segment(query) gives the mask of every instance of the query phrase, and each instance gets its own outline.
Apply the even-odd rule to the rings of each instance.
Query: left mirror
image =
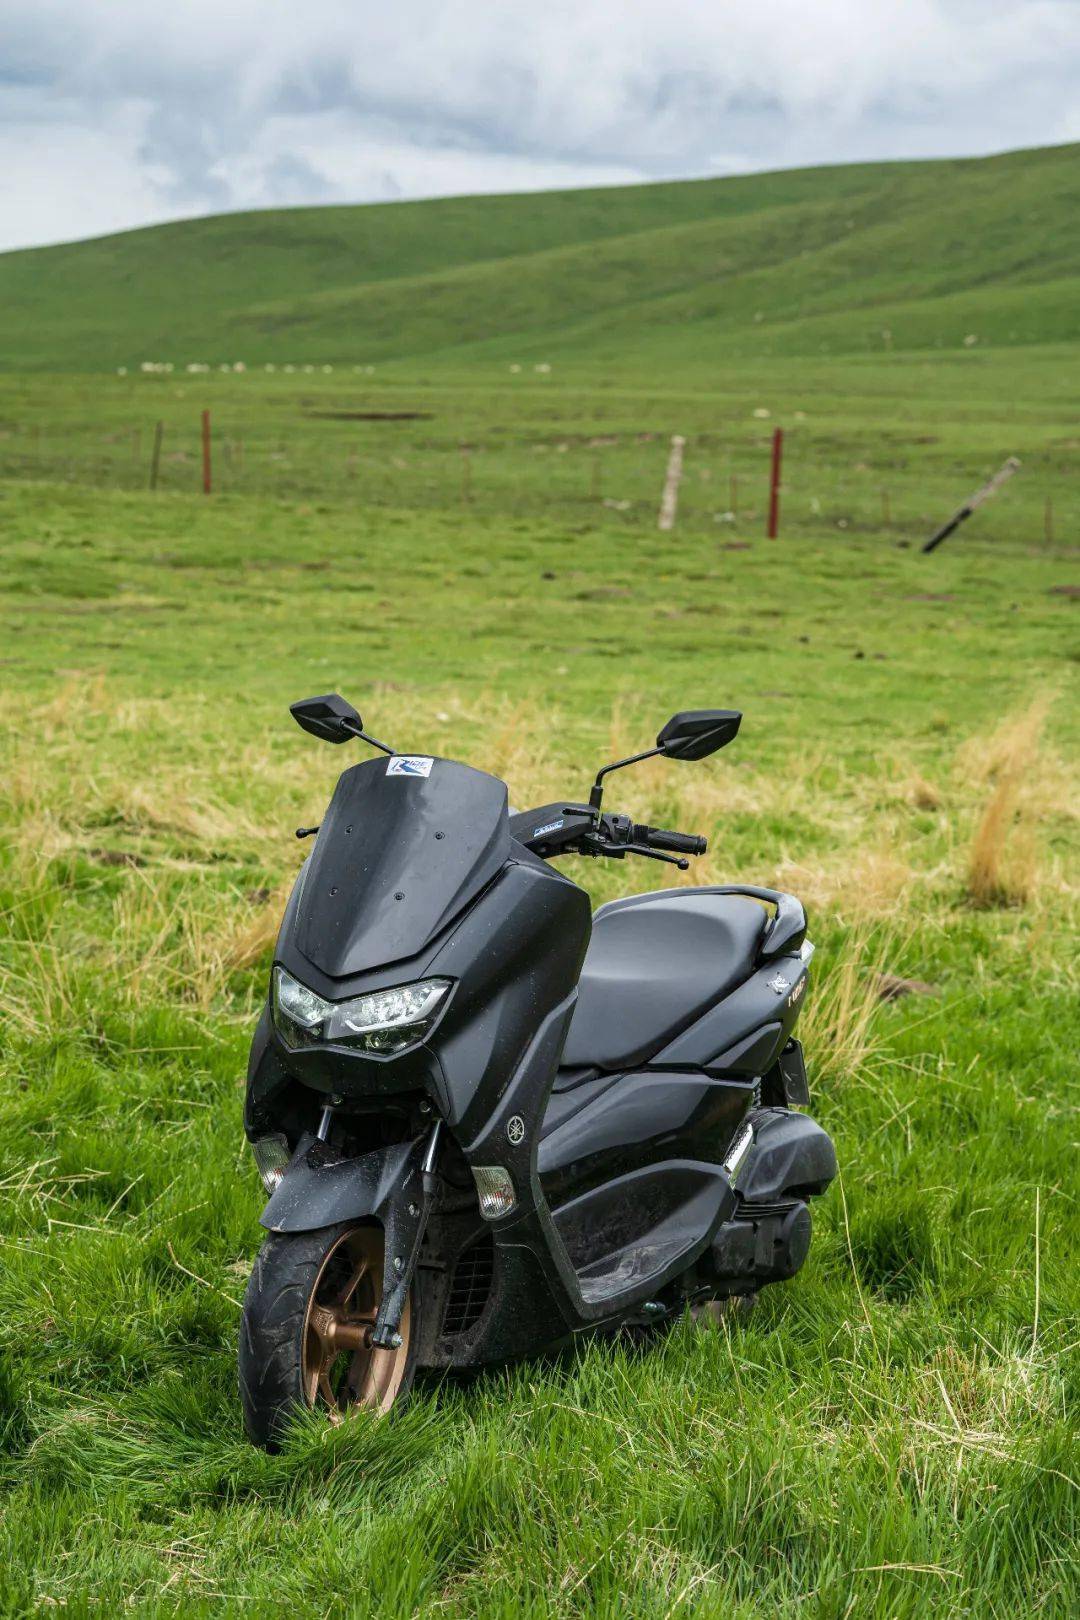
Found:
[[[302,729],[323,740],[337,744],[344,743],[362,731],[361,717],[352,705],[337,693],[301,700],[290,705],[290,712]]]
[[[706,757],[733,740],[738,732],[742,716],[741,711],[713,709],[682,712],[673,716],[657,736],[657,747],[671,758],[691,761]]]

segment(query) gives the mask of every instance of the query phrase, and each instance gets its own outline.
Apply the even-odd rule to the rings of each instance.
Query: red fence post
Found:
[[[211,445],[210,412],[205,408],[202,412],[202,467],[203,493],[209,495],[211,491]]]
[[[783,430],[777,426],[773,433],[770,484],[770,490],[767,537],[771,539],[777,538],[779,523],[779,500],[782,456]]]

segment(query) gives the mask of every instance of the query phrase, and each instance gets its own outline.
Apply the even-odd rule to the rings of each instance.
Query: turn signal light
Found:
[[[472,1172],[479,1196],[480,1212],[485,1219],[492,1220],[505,1216],[515,1207],[516,1197],[512,1179],[508,1171],[502,1166],[472,1166]]]
[[[250,1143],[258,1171],[267,1192],[271,1194],[275,1191],[291,1158],[291,1153],[286,1136],[278,1133],[261,1136]]]

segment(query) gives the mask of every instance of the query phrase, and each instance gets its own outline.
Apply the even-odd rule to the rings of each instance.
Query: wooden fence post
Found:
[[[1020,460],[1011,456],[996,473],[960,507],[950,520],[931,536],[921,549],[924,554],[932,552],[1005,483],[1019,468]]]
[[[683,459],[683,450],[686,442],[683,436],[677,434],[672,436],[670,451],[658,518],[658,528],[662,531],[669,531],[673,528],[676,516],[679,487],[682,475]]]

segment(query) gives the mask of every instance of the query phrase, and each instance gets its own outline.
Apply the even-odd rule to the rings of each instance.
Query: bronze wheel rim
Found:
[[[410,1303],[406,1301],[400,1325],[401,1346],[388,1350],[373,1347],[369,1341],[383,1293],[384,1240],[380,1228],[356,1227],[340,1236],[325,1255],[309,1300],[303,1331],[301,1375],[306,1404],[326,1410],[332,1421],[339,1421],[349,1410],[368,1409],[384,1415],[394,1403],[406,1375],[410,1338]]]

